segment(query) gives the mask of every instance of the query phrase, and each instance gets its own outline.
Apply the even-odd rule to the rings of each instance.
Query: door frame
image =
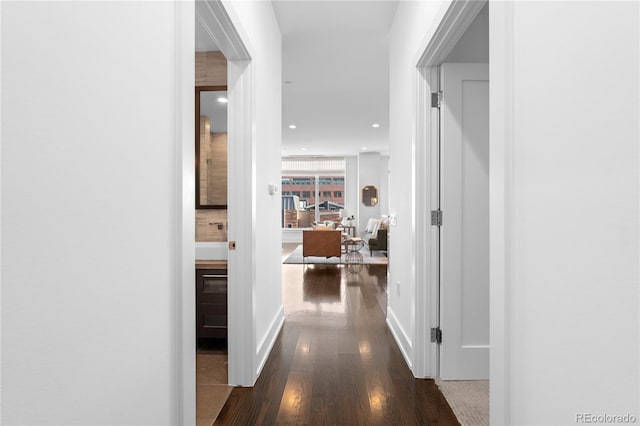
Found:
[[[176,170],[175,178],[177,198],[175,230],[179,244],[175,249],[176,268],[175,283],[175,378],[175,424],[195,424],[195,388],[195,209],[195,127],[194,94],[195,80],[194,39],[196,19],[204,26],[212,40],[221,50],[228,62],[228,135],[229,139],[228,160],[228,214],[235,219],[229,222],[228,239],[236,242],[236,251],[228,250],[228,382],[233,385],[252,386],[256,378],[255,325],[253,314],[253,286],[255,282],[255,218],[252,214],[254,199],[245,195],[252,193],[252,183],[255,176],[255,142],[252,130],[254,117],[255,81],[252,62],[253,52],[244,33],[233,25],[239,20],[218,0],[206,0],[198,3],[197,12],[195,2],[175,0],[174,4],[176,20],[175,30]]]
[[[511,324],[513,269],[514,260],[512,255],[514,214],[513,165],[514,102],[513,79],[514,48],[513,43],[513,2],[491,2],[489,13],[490,53],[490,178],[490,377],[491,384],[490,399],[491,424],[510,424],[512,353],[513,338]],[[439,261],[438,257],[439,235],[437,228],[430,225],[429,212],[439,206],[438,197],[439,157],[437,112],[432,110],[430,103],[431,92],[439,90],[437,69],[487,1],[455,0],[446,5],[437,29],[415,58],[416,128],[415,208],[416,226],[416,259],[428,259],[427,263],[416,261],[415,376],[420,377],[436,377],[438,373],[438,345],[430,342],[430,328],[438,325],[439,312],[438,287]]]
[[[416,217],[425,219],[416,220],[416,259],[428,259],[428,262],[416,262],[416,330],[416,353],[414,374],[419,377],[437,377],[439,373],[439,354],[438,345],[430,341],[430,329],[439,326],[439,287],[440,261],[439,255],[440,231],[438,227],[431,226],[430,211],[440,209],[440,158],[438,110],[431,107],[431,93],[439,91],[439,66],[445,59],[484,6],[486,1],[465,1],[451,1],[433,36],[416,60],[417,109],[416,114],[416,162],[426,167],[416,167]]]

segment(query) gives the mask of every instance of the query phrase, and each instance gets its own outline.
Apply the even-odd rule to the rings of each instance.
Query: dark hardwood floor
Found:
[[[283,296],[286,318],[285,323],[261,374],[253,388],[234,388],[215,424],[244,425],[300,424],[338,425],[458,425],[456,418],[433,380],[414,379],[385,323],[386,295],[386,265],[283,265]]]

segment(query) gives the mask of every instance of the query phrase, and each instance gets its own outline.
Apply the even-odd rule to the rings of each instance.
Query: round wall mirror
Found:
[[[371,185],[367,185],[362,188],[362,203],[366,206],[375,206],[378,202],[378,190],[375,186]]]

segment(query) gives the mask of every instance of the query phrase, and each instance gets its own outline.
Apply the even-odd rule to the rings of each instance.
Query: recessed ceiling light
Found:
[[[228,99],[224,97],[221,97],[217,99],[218,102],[223,103],[227,103],[228,101]]]
[[[297,127],[296,125],[292,124],[288,126],[290,129],[296,129]]]
[[[379,128],[380,126],[380,124],[376,123],[375,123],[371,126],[374,128]]]
[[[307,148],[302,147],[301,150],[303,151],[307,151]]]
[[[362,147],[362,150],[365,151],[367,150],[367,147]]]

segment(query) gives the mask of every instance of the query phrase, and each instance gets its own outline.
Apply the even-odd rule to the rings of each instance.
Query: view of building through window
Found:
[[[309,227],[312,222],[318,220],[322,221],[329,220],[340,222],[339,210],[344,208],[344,176],[328,176],[317,175],[313,176],[283,176],[281,183],[283,202],[282,227],[289,228]],[[319,214],[316,216],[316,208]]]

